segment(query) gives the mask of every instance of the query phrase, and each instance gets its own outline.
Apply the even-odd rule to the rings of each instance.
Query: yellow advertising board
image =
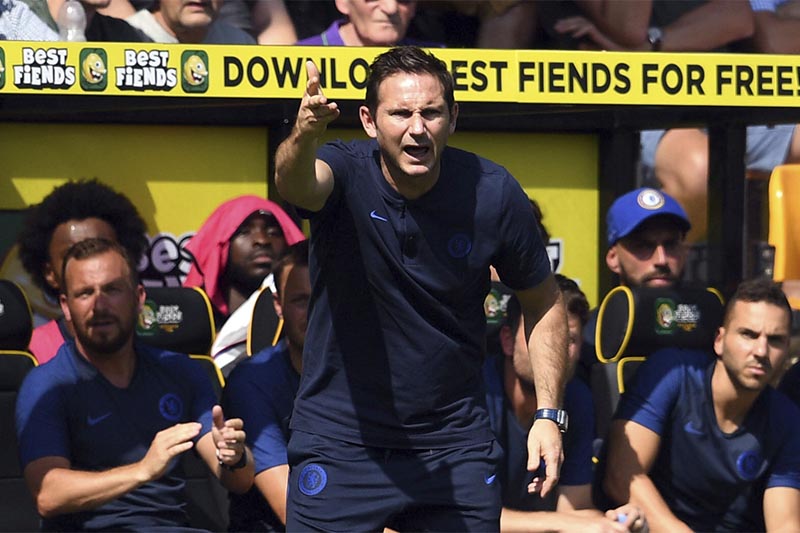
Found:
[[[40,43],[4,41],[0,47],[0,93],[55,93],[70,94],[245,98],[298,98],[307,80],[305,62],[312,59],[320,69],[322,86],[332,99],[355,100],[363,98],[369,65],[382,48],[345,47],[172,45],[137,43]],[[458,101],[557,104],[676,105],[785,107],[795,105],[800,91],[800,55],[582,52],[549,50],[503,50],[435,49],[435,54],[446,62],[454,77],[456,97]]]

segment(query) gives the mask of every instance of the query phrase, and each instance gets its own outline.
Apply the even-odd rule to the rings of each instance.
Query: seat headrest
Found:
[[[215,324],[209,298],[202,289],[195,287],[151,287],[146,289],[146,300],[136,325],[136,333],[139,340],[156,347],[182,353],[193,354],[208,354],[213,343],[216,333]]]
[[[6,279],[0,279],[0,349],[11,350],[28,350],[33,328],[31,309],[27,298],[22,288],[14,282]]]
[[[262,288],[256,300],[253,310],[247,336],[247,353],[252,356],[264,349],[276,344],[282,332],[282,321],[275,311],[272,292],[269,288]]]
[[[656,288],[633,288],[620,286],[611,290],[604,298],[599,308],[595,340],[596,354],[599,362],[613,362],[630,355],[645,356],[661,348],[671,347],[708,349],[712,344],[723,317],[724,310],[723,299],[720,293],[712,288],[683,287],[666,289]]]

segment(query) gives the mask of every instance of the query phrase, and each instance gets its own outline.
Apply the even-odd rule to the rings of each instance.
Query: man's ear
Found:
[[[280,318],[282,318],[282,308],[279,297],[277,294],[273,293],[272,295],[273,299],[273,305],[276,315]]]
[[[46,283],[54,289],[59,290],[59,287],[55,270],[53,269],[50,260],[44,266],[43,272]]]
[[[606,262],[608,267],[612,272],[616,274],[620,274],[621,268],[620,270],[619,258],[616,244],[611,246],[607,252],[606,257]]]
[[[359,111],[359,115],[363,128],[367,135],[371,138],[377,138],[377,130],[375,125],[374,118],[371,113],[367,106],[360,106]]]
[[[721,357],[723,353],[723,340],[725,333],[725,326],[720,326],[717,331],[717,333],[714,342],[714,352],[716,353],[717,357]]]
[[[67,305],[67,298],[63,293],[59,295],[59,301],[62,312],[66,321],[71,322],[71,314]]]
[[[499,329],[499,337],[500,343],[503,353],[507,357],[512,357],[514,352],[515,336],[511,329],[509,325],[505,324]]]
[[[453,107],[450,112],[451,116],[450,119],[450,123],[449,132],[451,135],[455,132],[456,128],[459,110],[459,107],[457,103],[454,103]]]

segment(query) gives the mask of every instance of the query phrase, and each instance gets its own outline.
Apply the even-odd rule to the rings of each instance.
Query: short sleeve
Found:
[[[773,465],[772,465],[767,483],[767,488],[778,487],[790,487],[800,490],[800,425],[796,422],[800,421],[800,408],[791,403],[787,400],[781,403],[778,402],[786,398],[774,398],[779,407],[776,419],[780,421],[779,426],[780,430],[784,431],[784,443],[781,447]],[[794,421],[794,423],[784,423],[784,421]],[[777,392],[772,396],[778,396]]]
[[[552,273],[545,246],[540,237],[537,224],[530,201],[519,184],[510,174],[506,174],[503,184],[504,188],[499,225],[500,249],[493,262],[502,282],[514,290],[523,290],[537,286]]]
[[[183,363],[183,373],[192,387],[192,396],[193,400],[191,409],[190,420],[201,423],[202,428],[197,440],[211,430],[213,422],[212,417],[212,408],[217,402],[216,395],[212,385],[208,376],[199,363],[184,355],[185,359]]]
[[[269,380],[259,380],[260,373],[251,372],[247,365],[239,365],[230,376],[223,394],[223,406],[226,414],[243,419],[247,443],[253,453],[256,474],[279,465],[288,464],[286,439],[282,427],[282,418],[277,405],[273,402],[269,389],[271,388]]]
[[[667,422],[673,406],[680,392],[682,380],[688,378],[683,371],[683,366],[673,350],[662,350],[651,355],[638,369],[630,387],[622,396],[616,412],[614,418],[634,421],[661,435]]]
[[[60,384],[52,380],[44,367],[39,367],[32,370],[25,379],[18,395],[16,407],[16,427],[21,465],[23,469],[32,461],[49,456],[63,457],[67,459],[71,458],[67,408]]]

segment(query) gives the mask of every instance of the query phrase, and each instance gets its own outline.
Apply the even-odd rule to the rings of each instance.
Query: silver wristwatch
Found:
[[[563,409],[544,408],[537,410],[534,416],[534,421],[540,419],[546,419],[555,422],[562,433],[566,432],[568,428],[568,416],[567,411]]]

